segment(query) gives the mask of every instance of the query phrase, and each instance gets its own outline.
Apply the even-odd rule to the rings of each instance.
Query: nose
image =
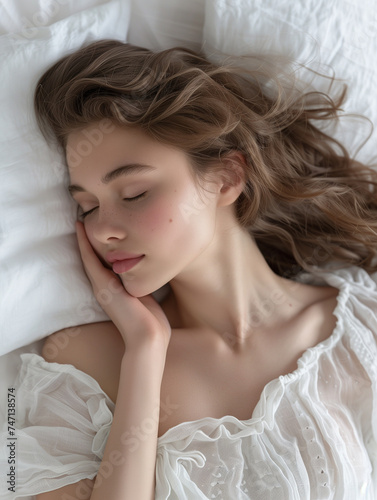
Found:
[[[113,210],[110,209],[106,210],[99,208],[96,220],[93,223],[92,232],[93,236],[97,241],[101,243],[105,243],[110,240],[115,239],[122,240],[127,237],[127,232],[125,228],[125,223],[122,217]]]

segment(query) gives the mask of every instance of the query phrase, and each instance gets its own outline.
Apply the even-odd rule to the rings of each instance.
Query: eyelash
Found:
[[[148,192],[144,192],[137,196],[130,198],[124,198],[125,201],[135,201],[144,197],[147,193]],[[93,209],[87,211],[80,214],[80,218],[84,219],[87,216],[93,212],[98,207],[94,207]]]

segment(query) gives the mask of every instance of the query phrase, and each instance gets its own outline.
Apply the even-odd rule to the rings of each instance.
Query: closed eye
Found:
[[[124,198],[124,200],[130,201],[134,201],[138,199],[143,198],[146,194],[148,192],[145,192],[141,193],[141,194],[131,198]]]
[[[141,194],[131,198],[124,198],[125,201],[135,201],[144,197],[147,193],[148,192],[143,192],[145,193],[141,193]],[[80,214],[79,217],[82,219],[89,215],[95,210],[99,207],[95,207],[93,208]]]
[[[97,208],[99,207],[96,207],[90,210],[79,214],[79,218],[83,219],[90,214]]]

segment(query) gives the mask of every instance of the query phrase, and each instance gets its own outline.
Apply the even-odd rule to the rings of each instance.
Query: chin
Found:
[[[152,294],[155,299],[159,302],[168,294],[171,288],[168,282],[161,285],[158,284],[154,286],[150,284],[144,287],[140,286],[140,282],[137,281],[135,276],[135,280],[130,279],[128,278],[123,280],[121,275],[120,277],[124,287],[127,292],[132,296],[136,298],[140,298]]]

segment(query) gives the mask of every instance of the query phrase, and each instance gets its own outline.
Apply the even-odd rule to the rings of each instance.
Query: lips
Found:
[[[129,270],[133,267],[144,258],[144,255],[141,256],[136,258],[127,259],[123,260],[116,260],[113,264],[113,271],[118,274],[124,273],[125,272]]]
[[[105,256],[105,260],[106,258],[107,262],[112,263],[116,261],[121,261],[129,259],[134,259],[143,256],[143,254],[134,254],[121,251],[111,251],[113,252],[108,252]]]
[[[115,273],[120,274],[125,272],[129,270],[142,260],[145,255],[143,254],[133,254],[125,252],[119,251],[114,251],[106,254],[106,261],[112,264],[112,268]]]

